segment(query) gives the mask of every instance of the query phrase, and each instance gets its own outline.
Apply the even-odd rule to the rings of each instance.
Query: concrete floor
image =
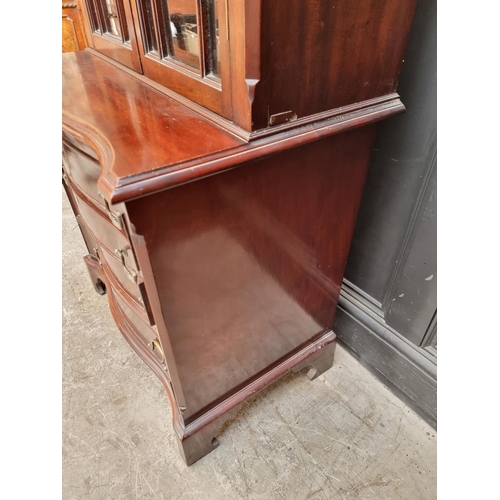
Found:
[[[114,324],[105,297],[97,295],[90,284],[82,258],[86,249],[67,199],[63,194],[63,499],[205,499],[209,500],[268,499],[389,499],[428,500],[436,498],[436,432],[393,395],[342,348],[338,346],[334,367],[312,383],[304,374],[289,374],[253,399],[224,428],[219,437],[220,447],[189,468],[181,461],[171,426],[171,410],[165,393],[159,381],[127,344]]]

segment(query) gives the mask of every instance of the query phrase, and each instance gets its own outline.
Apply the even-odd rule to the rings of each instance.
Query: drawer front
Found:
[[[123,259],[124,267],[137,272],[138,269],[131,246],[127,238],[123,233],[110,223],[108,218],[101,214],[75,193],[73,194],[79,211],[82,217],[91,231],[103,246],[116,255],[119,260]]]
[[[154,320],[148,300],[144,284],[139,279],[139,270],[131,244],[126,235],[112,224],[107,216],[99,211],[73,184],[70,179],[68,185],[78,213],[78,219],[84,229],[84,236],[90,253],[94,255],[106,266],[107,272],[111,274],[118,286],[136,305],[142,311],[150,324],[154,326]]]
[[[88,228],[83,219],[81,215],[77,215],[76,218],[83,236],[85,242],[88,250],[89,254],[97,258],[98,258],[98,243],[95,237],[92,233]]]
[[[71,147],[84,153],[89,156],[93,159],[98,163],[98,159],[97,155],[93,149],[88,146],[71,135],[63,131],[62,135],[63,141],[63,146],[65,142]]]
[[[91,198],[95,202],[104,208],[104,202],[98,192],[97,182],[101,172],[101,165],[92,158],[63,141],[63,162],[67,176],[72,180],[80,190]]]
[[[99,250],[99,259],[103,264],[107,265],[108,272],[111,272],[120,286],[134,302],[146,311],[145,298],[145,291],[143,285],[139,285],[138,283],[134,282],[130,274],[130,270],[124,266],[122,261],[117,258],[116,254],[105,247],[101,246]]]
[[[157,333],[147,324],[140,317],[121,296],[115,289],[113,292],[113,296],[123,313],[134,327],[137,334],[137,337],[141,342],[154,355],[156,360],[161,363],[164,362],[163,350],[157,337]]]

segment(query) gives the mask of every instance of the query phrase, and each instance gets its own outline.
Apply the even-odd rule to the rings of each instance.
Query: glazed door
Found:
[[[230,88],[230,81],[228,63],[229,44],[226,17],[226,0],[134,0],[133,8],[137,31],[141,33],[139,48],[144,74],[159,83],[179,94],[223,116],[230,117],[230,100],[228,94],[225,99],[223,91]]]
[[[96,50],[138,72],[142,72],[131,9],[129,0],[85,0],[86,9],[84,9],[89,45]]]

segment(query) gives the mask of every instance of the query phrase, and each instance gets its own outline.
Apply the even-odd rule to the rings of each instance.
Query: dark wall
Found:
[[[401,75],[398,91],[407,109],[406,113],[380,124],[363,199],[349,258],[335,328],[337,335],[368,368],[434,426],[436,422],[437,306],[436,289],[437,278],[436,245],[436,95],[437,89],[436,54],[436,2],[431,0],[419,0]]]

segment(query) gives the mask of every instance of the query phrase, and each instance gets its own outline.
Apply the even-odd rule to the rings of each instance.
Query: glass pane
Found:
[[[199,25],[197,17],[197,0],[166,0],[168,11],[170,18],[170,28],[172,40],[172,57],[179,60],[192,67],[200,69],[200,54],[199,31]]]
[[[87,3],[87,10],[89,15],[92,31],[96,33],[100,33],[101,29],[98,20],[99,19],[98,10],[95,3],[94,4],[94,0],[88,0]]]
[[[207,19],[209,30],[209,37],[208,41],[209,47],[209,56],[210,58],[208,71],[215,76],[220,76],[220,51],[219,28],[218,5],[218,0],[208,0],[207,5]]]
[[[122,31],[119,18],[117,5],[116,4],[116,0],[104,0],[103,4],[103,11],[105,24],[107,33],[122,39]]]
[[[152,0],[147,0],[145,3],[145,14],[146,34],[147,52],[158,52],[158,46],[155,34],[153,15],[152,6]]]

